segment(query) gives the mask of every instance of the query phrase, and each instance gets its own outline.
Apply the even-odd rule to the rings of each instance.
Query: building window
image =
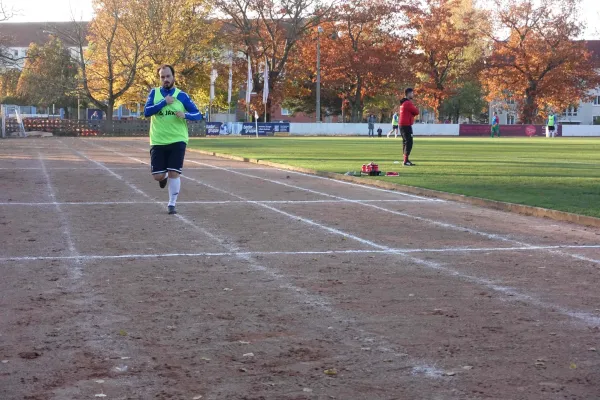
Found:
[[[573,116],[577,116],[578,114],[578,107],[569,107],[563,111],[563,116],[568,116],[566,117]]]
[[[507,125],[514,125],[515,123],[515,116],[513,115],[508,115],[507,118]]]
[[[593,116],[593,125],[600,125],[600,116]]]
[[[508,98],[506,102],[509,105],[514,105],[515,103],[515,102],[514,98]]]
[[[18,55],[18,50],[14,50],[13,53],[16,58]]]
[[[593,104],[596,105],[600,105],[600,96],[595,96],[593,100]]]
[[[285,108],[281,108],[281,115],[284,116],[288,116],[292,115],[291,111],[289,109]]]

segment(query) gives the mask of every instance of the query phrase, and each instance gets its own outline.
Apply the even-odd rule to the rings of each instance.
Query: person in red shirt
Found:
[[[419,110],[414,105],[411,100],[414,98],[414,90],[408,87],[405,91],[405,96],[400,103],[400,117],[399,122],[401,135],[403,139],[403,153],[404,157],[403,164],[405,166],[414,166],[413,162],[410,162],[409,158],[413,145],[413,131],[412,126],[414,123],[415,116],[419,115]]]

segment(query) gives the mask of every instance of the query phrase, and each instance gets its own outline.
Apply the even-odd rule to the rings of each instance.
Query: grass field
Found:
[[[239,138],[195,139],[190,142],[190,147],[211,151],[326,171],[342,173],[360,170],[362,164],[372,161],[379,164],[381,171],[400,171],[400,177],[380,177],[364,179],[381,179],[408,185],[489,199],[548,208],[592,216],[600,218],[600,139],[590,139],[502,138],[498,139],[482,138],[467,139],[449,138],[416,138],[411,160],[417,165],[411,168],[403,167],[393,161],[402,161],[402,139],[370,138],[262,138],[258,139]]]

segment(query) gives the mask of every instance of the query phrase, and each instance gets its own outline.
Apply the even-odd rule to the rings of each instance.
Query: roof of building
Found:
[[[589,51],[591,52],[594,59],[600,61],[600,40],[586,40],[586,45]]]
[[[30,43],[42,44],[47,42],[54,31],[66,32],[73,31],[74,22],[34,22],[16,23],[6,22],[0,24],[0,34],[4,39],[5,45],[12,47],[29,47]],[[74,45],[76,43],[70,43],[61,35],[57,35],[62,38],[67,46]],[[86,31],[89,23],[90,22],[80,22]]]

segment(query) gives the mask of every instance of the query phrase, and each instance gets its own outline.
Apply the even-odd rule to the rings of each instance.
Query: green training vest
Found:
[[[548,126],[554,126],[555,124],[555,117],[554,115],[550,115],[549,118],[548,122]]]
[[[173,97],[175,100],[172,104],[168,104],[164,107],[156,114],[151,117],[150,130],[150,145],[166,145],[178,142],[184,142],[187,144],[189,140],[187,123],[185,119],[181,119],[175,114],[180,111],[186,113],[184,105],[176,98],[181,91],[176,88]],[[159,104],[165,97],[161,94],[160,88],[156,88],[154,96],[154,104]]]
[[[398,126],[399,124],[399,118],[397,114],[393,116],[393,118],[392,125],[394,126]]]

